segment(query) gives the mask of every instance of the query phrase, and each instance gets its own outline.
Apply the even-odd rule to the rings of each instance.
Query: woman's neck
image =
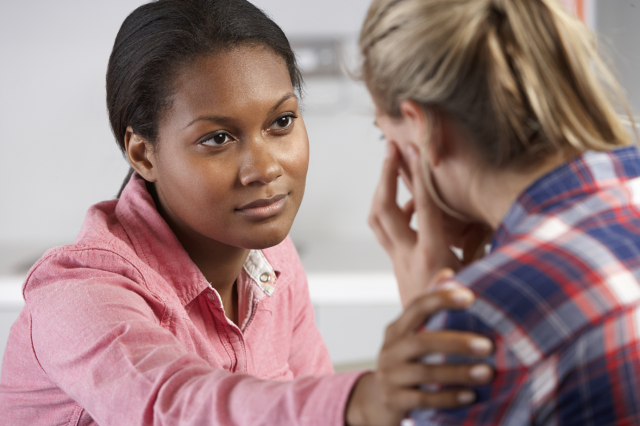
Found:
[[[476,174],[468,187],[469,210],[472,216],[487,224],[494,230],[498,227],[517,198],[533,183],[538,179],[567,161],[563,155],[553,155],[548,157],[538,166],[525,171],[519,170],[495,170],[488,168]]]
[[[232,322],[238,324],[238,294],[237,279],[249,254],[249,250],[241,248],[230,246],[216,242],[209,243],[200,239],[195,240],[183,235],[178,237],[190,257],[210,284],[220,295],[226,315]]]
[[[159,212],[172,230],[191,259],[196,265],[209,283],[220,295],[226,316],[238,325],[238,298],[237,279],[248,256],[250,250],[228,245],[208,238],[190,229],[186,225],[175,222],[163,209],[154,185],[147,183],[147,189],[152,196]]]

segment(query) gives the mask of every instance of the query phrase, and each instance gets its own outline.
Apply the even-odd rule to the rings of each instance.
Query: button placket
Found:
[[[231,366],[230,371],[239,372],[246,372],[247,358],[244,336],[236,324],[227,318],[224,312],[224,307],[215,289],[210,284],[210,288],[205,290],[207,298],[214,304],[212,311],[215,323],[221,343],[225,347]]]

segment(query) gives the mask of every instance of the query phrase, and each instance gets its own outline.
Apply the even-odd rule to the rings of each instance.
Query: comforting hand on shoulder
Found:
[[[414,298],[400,317],[387,328],[384,344],[379,355],[376,372],[363,375],[354,387],[346,412],[346,423],[351,426],[362,425],[375,426],[398,425],[407,412],[416,408],[453,408],[471,403],[476,398],[472,391],[461,386],[472,386],[489,382],[493,373],[489,366],[482,364],[460,365],[430,365],[421,363],[420,359],[427,354],[455,354],[477,357],[488,356],[492,350],[492,343],[485,337],[470,333],[446,331],[428,332],[419,329],[429,316],[442,309],[462,309],[468,307],[474,300],[473,294],[468,290],[460,288],[424,293]],[[449,385],[446,389],[433,392],[420,390],[419,386],[424,384]],[[432,285],[451,276],[453,271],[447,269],[440,272],[433,280]]]

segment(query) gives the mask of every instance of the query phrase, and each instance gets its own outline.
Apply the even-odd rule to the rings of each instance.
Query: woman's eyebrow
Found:
[[[205,116],[200,116],[196,118],[190,122],[184,127],[185,129],[189,127],[195,123],[203,120],[210,121],[215,123],[228,124],[233,122],[234,121],[231,117],[221,116],[217,116],[203,115]]]
[[[293,97],[296,98],[297,98],[295,94],[291,92],[287,93],[272,107],[269,113],[272,113],[278,109],[284,102]]]
[[[233,118],[225,116],[216,116],[204,115],[196,118],[187,124],[184,128],[187,128],[195,123],[199,121],[205,120],[217,123],[228,124],[232,123],[234,120]],[[269,113],[270,114],[277,110],[284,102],[293,97],[297,99],[297,97],[294,93],[290,92],[281,97],[274,105],[270,110]]]

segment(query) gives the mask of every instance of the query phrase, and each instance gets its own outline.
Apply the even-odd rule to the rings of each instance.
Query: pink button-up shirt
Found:
[[[345,405],[358,373],[334,375],[327,350],[315,325],[305,275],[290,239],[275,247],[251,252],[238,279],[240,328],[226,318],[219,295],[210,286],[157,211],[142,179],[135,174],[120,199],[97,204],[88,211],[82,230],[74,244],[50,250],[31,270],[24,286],[25,307],[12,328],[3,361],[0,385],[0,425],[272,425],[343,425]]]

